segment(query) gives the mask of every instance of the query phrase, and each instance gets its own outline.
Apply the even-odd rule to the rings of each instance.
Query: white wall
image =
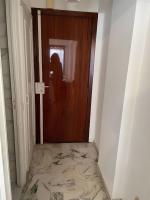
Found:
[[[149,157],[150,151],[150,143],[149,145],[150,137],[150,80],[149,76],[150,72],[150,58],[149,54],[150,50],[150,2],[146,0],[139,0],[137,4],[135,22],[132,45],[131,51],[130,62],[127,81],[125,98],[122,121],[118,155],[116,172],[114,189],[113,196],[115,198],[121,198],[125,200],[134,200],[137,196],[141,200],[148,200],[150,196],[150,192],[149,188],[150,184],[150,175],[149,171],[150,167],[150,161]]]
[[[93,81],[92,100],[91,110],[90,131],[90,136],[89,140],[91,141],[95,141],[98,150],[99,149],[100,137],[101,118],[103,101],[104,95],[105,75],[106,73],[107,61],[108,48],[110,29],[110,25],[112,9],[112,0],[100,0],[98,19],[97,35],[96,40],[95,58],[94,73]]]
[[[29,9],[30,7],[30,5],[33,0],[29,1],[31,0],[21,0],[21,2],[23,2]]]
[[[119,138],[121,121],[122,113],[124,98],[125,89],[130,52],[132,37],[134,21],[135,14],[136,0],[125,0],[127,1],[119,0],[114,0],[113,3],[111,24],[110,39],[109,44],[107,64],[106,78],[105,87],[103,109],[102,114],[101,135],[100,139],[99,158],[99,165],[105,182],[109,192],[112,197],[114,180],[116,164],[117,155]]]
[[[99,6],[99,0],[82,0],[78,3],[69,3],[65,1],[67,0],[54,0],[54,7],[53,7],[54,9],[67,10],[79,11],[92,12],[98,12]],[[44,8],[48,7],[47,6],[47,0],[30,0],[31,7]],[[23,0],[26,1],[30,1],[28,0]]]
[[[93,12],[98,12],[99,8],[99,0],[82,0],[78,3],[68,3],[64,0],[54,0],[54,8],[57,9],[78,11]]]
[[[35,7],[40,8],[46,8],[46,6],[47,0],[30,0],[30,3],[31,7],[34,7],[37,8]],[[27,1],[29,0],[24,0]]]

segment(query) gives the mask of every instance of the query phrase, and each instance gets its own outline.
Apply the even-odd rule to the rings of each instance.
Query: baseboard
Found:
[[[101,177],[104,188],[106,192],[106,194],[109,200],[114,200],[116,199],[111,199],[110,195],[108,191],[108,189],[106,185],[102,174],[99,166],[98,167],[99,173]],[[119,200],[121,199],[117,199],[115,200]]]
[[[108,197],[109,200],[123,200],[120,198],[111,198],[110,193],[109,195],[108,189],[105,182],[102,174],[99,166],[98,167],[99,173],[101,177],[103,185],[104,185],[104,188]]]
[[[102,180],[102,185],[103,183],[104,188],[109,199],[110,200],[121,200],[123,199],[119,198],[113,199],[115,198],[112,199],[108,191],[108,189],[105,182],[102,174],[100,168],[98,164],[98,170]],[[95,140],[93,143],[97,152],[97,155],[99,155],[99,151],[96,145]]]
[[[96,150],[98,157],[99,155],[99,151],[96,145],[95,141],[91,142],[93,143]]]
[[[99,166],[98,165],[98,170],[101,177],[104,188],[109,199],[110,200],[112,200],[109,193],[106,185],[103,177]],[[98,157],[99,155],[99,151],[96,145],[95,140],[93,143],[97,152]]]

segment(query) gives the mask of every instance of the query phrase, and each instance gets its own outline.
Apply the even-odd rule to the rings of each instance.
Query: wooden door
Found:
[[[43,96],[43,139],[44,143],[57,142],[87,142],[89,134],[89,124],[90,114],[91,94],[94,58],[94,51],[96,30],[97,18],[97,14],[93,13],[87,13],[42,9],[41,12],[41,29],[42,51],[42,71],[43,81],[45,85],[45,93]],[[35,15],[37,14],[36,9],[32,9],[33,16],[34,30],[37,26],[36,25]],[[37,44],[36,34],[33,42]],[[35,67],[35,72],[37,69],[37,64]],[[37,48],[36,44],[34,44],[35,48]],[[35,60],[37,57],[35,54]],[[39,119],[39,116],[35,117]]]

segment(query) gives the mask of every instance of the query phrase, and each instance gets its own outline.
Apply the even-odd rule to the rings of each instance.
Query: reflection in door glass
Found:
[[[50,60],[52,56],[52,55],[57,54],[59,58],[61,65],[62,65],[63,81],[70,83],[74,81],[75,77],[75,71],[76,61],[77,41],[70,40],[56,39],[49,39],[50,50],[49,55],[50,53]]]
[[[58,47],[50,47],[50,53],[49,51],[50,57],[50,61],[51,63],[51,59],[52,55],[57,54],[59,57],[60,62],[62,66],[62,71],[64,67],[64,48]]]

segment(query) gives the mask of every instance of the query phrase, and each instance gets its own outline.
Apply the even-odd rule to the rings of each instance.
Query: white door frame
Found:
[[[42,67],[42,45],[41,30],[41,10],[38,10],[38,17],[37,15],[38,19],[38,36],[39,52],[39,81],[42,85],[43,83],[43,76],[42,72],[43,74]],[[43,144],[43,95],[44,94],[40,93],[40,144]]]
[[[26,95],[26,76],[25,72],[26,64],[26,50],[25,46],[24,21],[24,10],[29,13],[31,18],[31,12],[28,7],[24,4],[22,0],[6,0],[6,12],[7,24],[8,40],[9,52],[10,66],[11,84],[12,88],[13,110],[14,123],[15,139],[16,161],[17,175],[17,184],[22,187],[26,182],[26,175],[29,169],[29,166],[31,155],[29,155],[31,149],[30,142],[28,136],[27,116],[26,107],[27,109],[28,99]],[[33,99],[33,105],[34,103],[34,78],[32,79],[33,89],[32,93]],[[34,123],[33,124],[33,134],[35,139],[35,120],[33,116]],[[32,64],[32,68],[31,72],[33,77],[34,77],[34,69]],[[33,51],[31,53],[31,63],[33,63]],[[32,113],[35,117],[34,105],[33,106]],[[30,42],[32,43],[32,38]],[[31,44],[31,48],[32,46],[33,44]],[[32,47],[31,50],[32,51]]]
[[[7,136],[6,119],[5,106],[4,93],[4,89],[2,71],[1,53],[1,49],[0,51],[0,199],[5,200],[11,200],[12,198],[11,192],[10,175],[9,161],[8,154],[8,147]]]

